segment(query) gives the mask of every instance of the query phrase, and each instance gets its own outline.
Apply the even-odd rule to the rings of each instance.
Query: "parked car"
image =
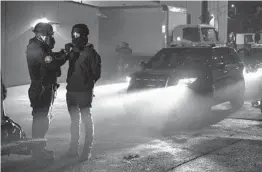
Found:
[[[225,102],[230,101],[232,108],[237,109],[241,108],[244,102],[245,85],[245,81],[243,73],[244,69],[244,64],[240,59],[235,49],[227,46],[217,45],[214,46],[204,45],[202,46],[178,46],[170,48],[164,48],[146,62],[140,62],[141,69],[129,76],[130,78],[127,94],[130,94],[138,91],[155,89],[158,88],[165,88],[182,84],[192,91],[194,94],[202,97],[208,97],[209,102],[201,102],[204,104],[196,106],[200,109],[205,109],[207,113],[210,111],[212,106]],[[123,105],[127,113],[135,113],[134,109],[126,104]],[[200,102],[193,102],[193,100],[197,100],[199,99],[189,98],[188,105]],[[143,107],[147,109],[151,107]],[[166,101],[170,101],[168,98]]]

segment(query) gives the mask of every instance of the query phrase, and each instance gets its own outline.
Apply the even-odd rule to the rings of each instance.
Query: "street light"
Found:
[[[236,6],[233,4],[230,6],[233,8]]]

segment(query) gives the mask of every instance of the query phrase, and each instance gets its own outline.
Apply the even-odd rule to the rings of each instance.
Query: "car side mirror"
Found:
[[[140,62],[140,66],[142,69],[146,68],[146,64],[147,66],[146,62],[142,61]]]

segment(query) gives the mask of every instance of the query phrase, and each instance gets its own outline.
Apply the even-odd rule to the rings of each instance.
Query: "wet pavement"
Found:
[[[75,171],[114,172],[135,171],[139,172],[144,171],[156,172],[191,171],[260,171],[262,167],[262,116],[260,110],[252,108],[248,101],[241,109],[233,113],[227,103],[213,107],[212,114],[198,118],[191,116],[191,120],[185,120],[175,123],[174,132],[171,137],[163,137],[157,128],[157,123],[154,123],[156,127],[141,125],[136,120],[130,121],[130,118],[124,115],[124,111],[122,107],[116,99],[107,99],[115,95],[118,90],[112,90],[110,86],[97,89],[93,107],[93,112],[95,124],[95,140],[90,161],[81,163],[73,160],[67,160],[59,159],[67,150],[70,137],[69,131],[70,119],[65,102],[65,90],[63,85],[59,90],[53,110],[53,117],[51,126],[47,135],[48,143],[48,148],[55,149],[57,159],[53,164],[49,164],[40,168],[33,165],[29,156],[22,156],[12,155],[9,157],[2,157],[2,171],[7,172],[23,172],[66,171],[71,172]],[[21,125],[29,137],[31,136],[31,119],[29,103],[27,96],[28,85],[19,87],[9,88],[9,92],[8,97],[5,103],[6,111],[9,116]],[[118,85],[119,89],[125,88],[121,85]],[[114,101],[112,106],[109,102]]]

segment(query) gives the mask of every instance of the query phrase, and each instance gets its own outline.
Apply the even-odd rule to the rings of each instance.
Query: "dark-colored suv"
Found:
[[[237,53],[234,49],[226,46],[191,46],[189,47],[178,47],[161,49],[158,53],[146,62],[141,62],[141,70],[130,75],[130,80],[127,92],[128,93],[144,90],[174,86],[178,84],[183,83],[195,93],[201,95],[207,96],[212,98],[212,105],[209,104],[209,110],[213,105],[229,101],[234,109],[240,108],[244,102],[245,82],[243,74],[244,66]]]

